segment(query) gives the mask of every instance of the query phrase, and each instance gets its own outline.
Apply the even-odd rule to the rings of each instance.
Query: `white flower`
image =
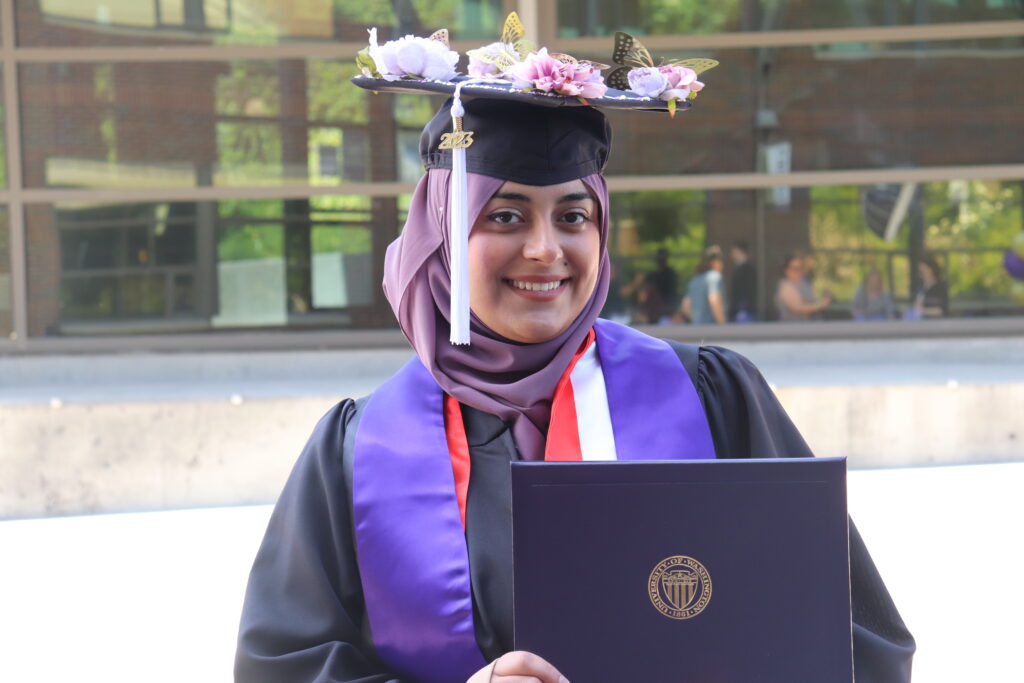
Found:
[[[439,41],[410,35],[386,43],[382,46],[377,47],[375,29],[370,30],[370,53],[383,79],[391,81],[406,77],[445,81],[453,79],[457,74],[455,67],[458,61],[458,53],[451,50]]]

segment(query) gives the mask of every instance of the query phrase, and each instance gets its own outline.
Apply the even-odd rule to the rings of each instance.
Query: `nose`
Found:
[[[526,234],[526,239],[523,250],[523,254],[526,259],[537,261],[544,264],[552,264],[563,258],[563,251],[558,230],[550,219],[541,218],[534,220]]]

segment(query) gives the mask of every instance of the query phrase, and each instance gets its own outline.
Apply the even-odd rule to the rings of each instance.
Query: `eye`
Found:
[[[500,224],[510,224],[520,222],[522,221],[521,217],[515,212],[506,210],[502,210],[491,213],[487,217],[489,221]]]
[[[581,226],[589,221],[589,216],[584,210],[573,210],[563,215],[562,222],[575,226]]]

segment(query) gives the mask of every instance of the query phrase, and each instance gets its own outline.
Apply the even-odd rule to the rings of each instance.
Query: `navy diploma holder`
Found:
[[[512,463],[515,649],[533,651],[551,662],[573,683],[850,683],[853,679],[848,527],[845,458],[809,458],[805,459],[541,463]]]

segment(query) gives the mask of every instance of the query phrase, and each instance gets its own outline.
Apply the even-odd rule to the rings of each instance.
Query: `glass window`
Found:
[[[363,0],[305,0],[298,2],[283,0],[129,0],[40,0],[15,3],[19,45],[27,46],[105,46],[128,45],[146,46],[212,44],[273,44],[299,41],[308,42],[366,41],[368,27],[378,26],[382,39],[414,32],[423,36],[441,27],[448,27],[453,38],[485,38],[494,35],[502,19],[502,0],[395,0],[388,2],[367,2]]]
[[[90,63],[30,64],[21,66],[25,186],[69,188],[235,186],[296,184],[328,185],[356,181],[392,181],[409,175],[398,170],[408,164],[408,134],[418,135],[425,115],[440,101],[421,97],[415,105],[401,105],[411,98],[379,97],[348,83],[356,72],[353,64],[322,60],[250,61],[175,63]],[[400,107],[397,118],[391,108]]]
[[[350,195],[318,197],[307,200],[236,200],[134,204],[67,203],[27,206],[30,329],[34,335],[171,331],[272,327],[365,327],[390,325],[391,313],[380,292],[382,254],[404,217],[404,204],[397,198],[374,198]]]
[[[6,206],[0,206],[0,337],[7,338],[13,333],[13,309],[12,286],[10,267],[11,260],[9,226],[8,221],[8,211]]]
[[[636,192],[612,194],[614,211],[609,244],[615,270],[606,316],[637,322],[667,321],[678,311],[707,245],[722,247],[726,303],[735,318],[739,298],[754,301],[747,314],[760,321],[780,318],[777,296],[783,279],[791,276],[804,303],[820,305],[820,310],[800,313],[806,320],[907,320],[940,315],[959,317],[1024,315],[1024,184],[1019,181],[953,181],[902,185],[782,187],[765,190]],[[756,276],[747,286],[735,278],[741,258],[732,247],[743,244]],[[925,294],[932,300],[948,299],[937,311],[925,311]],[[900,192],[907,192],[906,212],[896,213]]]
[[[420,174],[418,132],[440,100],[418,96],[373,95],[348,83],[355,66],[331,60],[146,64],[26,64],[21,67],[25,183],[27,187],[166,187],[170,186],[335,185],[364,181],[414,181]],[[721,50],[710,54],[723,62],[703,77],[708,86],[692,110],[672,119],[634,112],[610,112],[617,138],[608,171],[610,175],[685,174],[755,172],[767,166],[783,172],[958,165],[1015,164],[1024,162],[1024,137],[1019,135],[1019,113],[1024,103],[1024,92],[1005,85],[1024,66],[1021,37],[1002,40],[912,44],[856,44],[753,50]],[[655,58],[695,56],[673,51]],[[649,135],[652,120],[661,134]]]
[[[693,109],[669,119],[633,112],[610,112],[616,143],[608,167],[608,174],[675,174],[757,172],[767,166],[781,172],[959,165],[1014,164],[1024,163],[1024,142],[1019,125],[1024,96],[1019,89],[1005,87],[1012,74],[1024,67],[1022,39],[1011,39],[1018,47],[994,46],[988,41],[960,41],[950,44],[888,44],[708,51],[722,63],[701,77],[708,86],[695,101]],[[674,52],[654,57],[679,58],[699,55]],[[651,125],[658,126],[659,135],[650,135]],[[601,60],[601,55],[580,55]]]
[[[725,0],[717,3],[692,0],[640,0],[632,2],[613,0],[558,0],[558,36],[563,37],[607,36],[619,30],[638,35],[673,34],[703,34],[748,31],[844,28],[958,22],[1016,20],[1021,18],[1020,4],[1014,0],[995,0],[983,2],[968,2],[956,0],[839,0],[831,2],[816,2],[812,0]]]

